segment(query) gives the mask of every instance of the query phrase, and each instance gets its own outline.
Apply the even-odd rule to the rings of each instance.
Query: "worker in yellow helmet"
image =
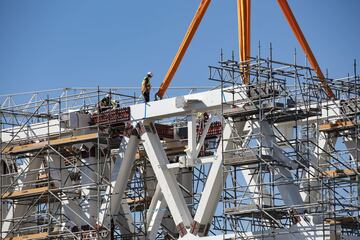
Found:
[[[145,78],[143,79],[141,89],[142,94],[144,98],[145,102],[149,102],[150,100],[150,95],[151,85],[150,81],[153,75],[152,72],[148,72]]]

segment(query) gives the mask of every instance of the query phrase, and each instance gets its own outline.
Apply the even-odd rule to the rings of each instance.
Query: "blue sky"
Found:
[[[182,39],[200,0],[159,0],[155,1],[143,0],[132,1],[118,0],[52,0],[0,0],[0,94],[68,87],[89,87],[138,86],[147,71],[154,71],[153,86],[159,86]],[[354,57],[360,60],[359,28],[360,18],[360,0],[288,0],[322,68],[329,69],[330,77],[339,77],[351,72]],[[175,77],[171,86],[208,86],[214,84],[207,80],[208,74],[208,65],[215,64],[219,58],[220,48],[230,58],[232,49],[237,54],[236,0],[213,0],[195,37]],[[256,46],[259,40],[265,53],[271,41],[274,49],[274,58],[284,61],[292,61],[293,48],[300,49],[275,0],[252,0],[252,50],[256,55]],[[304,56],[299,56],[299,62],[304,63]]]

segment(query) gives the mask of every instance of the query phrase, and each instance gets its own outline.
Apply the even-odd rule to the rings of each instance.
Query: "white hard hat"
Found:
[[[148,72],[147,75],[151,77],[153,77],[153,73],[152,72]]]

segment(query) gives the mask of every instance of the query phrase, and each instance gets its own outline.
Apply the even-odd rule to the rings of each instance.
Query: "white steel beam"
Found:
[[[119,207],[119,210],[116,216],[113,216],[113,220],[114,218],[116,223],[117,222],[119,226],[121,234],[125,236],[127,235],[131,235],[131,236],[136,233],[137,233],[132,215],[130,208],[127,202],[127,199],[124,194]]]
[[[225,234],[221,234],[213,236],[209,236],[203,237],[195,236],[191,234],[186,235],[182,240],[188,239],[191,240],[223,240],[227,239],[231,240],[235,239],[268,240],[297,240],[301,239],[312,240],[318,240],[331,239],[330,225],[326,225],[318,224],[320,225],[308,226],[302,226],[298,227],[294,225],[289,228],[282,228],[250,232],[241,232]],[[353,238],[338,234],[339,238],[348,240],[358,239],[358,237]],[[300,234],[304,232],[308,233],[305,237]]]
[[[139,137],[135,135],[131,135],[128,141],[127,147],[125,152],[119,152],[119,158],[120,159],[116,160],[121,162],[119,171],[117,175],[116,181],[111,197],[110,215],[116,215],[119,211],[120,205],[130,177],[132,168],[135,160],[135,156],[137,151],[138,145],[140,141]]]
[[[33,188],[31,185],[26,185],[29,183],[34,183],[37,177],[37,171],[41,166],[44,158],[36,157],[29,157],[28,161],[29,160],[21,171],[23,171],[19,178],[14,180],[18,181],[12,184],[16,187],[14,188],[6,188],[2,191],[18,191]],[[2,238],[5,238],[10,230],[15,226],[20,223],[21,220],[15,222],[11,220],[14,218],[20,219],[27,213],[28,216],[36,209],[29,209],[30,205],[12,203],[12,207],[9,207],[8,211],[4,220],[3,218],[1,233]],[[28,213],[26,211],[31,210]]]
[[[164,215],[168,213],[166,202],[161,191],[160,185],[158,183],[156,186],[155,192],[151,193],[152,199],[149,208],[147,212],[147,219],[146,226],[143,226],[143,228],[147,227],[147,239],[155,239],[159,228],[162,223],[163,227],[165,225],[168,231],[176,231],[173,219],[163,219]],[[192,172],[187,169],[174,169],[174,168],[170,170],[174,174],[178,172],[177,180],[188,190],[186,191],[192,192]],[[191,199],[187,198],[185,203],[191,203]]]
[[[142,104],[130,105],[131,120],[134,121],[145,119],[145,118],[154,120],[189,114],[192,112],[201,112],[218,111],[221,109],[222,103],[221,99],[231,99],[235,101],[240,101],[244,102],[248,99],[245,86],[235,90],[237,94],[232,94],[231,88],[219,89],[176,97],[172,98],[164,99],[158,101],[148,102],[146,105]],[[322,116],[317,116],[306,119],[306,123],[315,123],[320,120],[330,119],[334,120],[342,118],[342,116],[339,108],[340,104],[339,100],[327,102],[321,104],[322,112]],[[30,137],[35,138],[42,138],[47,137],[48,132],[47,123],[36,123],[28,125],[27,129],[22,129],[17,135],[15,140],[26,139]],[[63,127],[58,120],[49,120],[49,132],[51,136],[59,133],[59,131],[63,133],[70,130]],[[1,135],[3,142],[9,142],[12,138],[12,133],[20,130],[20,127],[16,127],[2,130]],[[289,110],[301,110],[309,107],[314,108],[319,106],[316,105],[309,106],[304,106],[293,108],[289,108]],[[298,124],[306,124],[302,120],[298,120]]]
[[[353,167],[355,167],[359,168],[360,166],[356,166],[357,163],[358,165],[357,159],[360,159],[360,138],[358,137],[348,136],[344,136],[344,143],[349,152],[349,154],[351,158],[352,163],[354,164]]]
[[[178,231],[181,237],[187,234],[187,230],[190,226],[192,219],[190,212],[187,206],[180,188],[179,187],[175,177],[167,167],[167,165],[169,162],[153,123],[150,121],[144,121],[142,128],[141,137],[144,142],[143,143],[145,149],[163,194],[172,215]]]
[[[209,172],[207,178],[195,216],[191,228],[191,232],[192,234],[201,236],[205,235],[208,229],[210,223],[213,217],[221,195],[223,184],[223,175],[224,171],[223,166],[223,148],[224,150],[228,149],[229,139],[232,134],[232,128],[231,123],[227,122],[223,129],[222,139],[223,145],[220,140],[220,142],[215,155],[215,159],[213,162]]]
[[[255,122],[253,126],[253,130],[258,140],[259,146],[265,149],[265,154],[272,156],[274,160],[279,161],[283,165],[287,166],[291,168],[297,165],[284,154],[280,147],[277,146],[276,141],[275,135],[270,124],[266,121],[259,122]],[[277,186],[279,190],[283,200],[286,205],[290,207],[296,205],[302,204],[303,202],[299,190],[299,186],[293,183],[293,177],[288,169],[284,167],[280,166],[271,167],[275,170],[275,179],[274,181],[278,183]]]
[[[309,186],[304,185],[305,189],[310,189],[306,192],[301,193],[303,201],[306,203],[317,203],[322,200],[321,193],[321,183],[318,178],[326,170],[325,163],[329,161],[331,157],[329,153],[334,146],[337,140],[337,136],[327,134],[323,132],[319,132],[316,145],[313,153],[310,153],[310,156],[315,156],[311,158],[309,170],[311,171],[305,175],[306,179],[307,178],[313,179],[310,182]],[[314,216],[309,217],[314,224],[319,224],[323,222],[323,216]]]
[[[262,176],[255,171],[255,167],[250,165],[244,165],[243,170],[242,168],[241,172],[247,185],[247,190],[251,195],[255,204],[261,204],[269,206],[271,205],[271,201],[269,192],[267,190],[264,186],[258,184],[262,182]],[[244,128],[244,132],[247,131],[246,136],[242,145],[240,149],[245,149],[246,147],[249,143],[251,139],[253,134],[253,130],[251,121],[247,121],[245,124]],[[252,154],[256,157],[256,151]]]
[[[106,191],[105,200],[101,207],[101,211],[99,214],[99,224],[110,228],[111,218],[118,223],[121,234],[133,234],[135,231],[134,223],[125,193],[128,180],[132,177],[132,167],[134,163],[136,153],[139,142],[139,137],[134,134],[129,137],[131,138],[124,137],[121,141],[118,151],[116,151],[116,158],[112,166],[110,166],[111,170],[111,186],[108,186]]]
[[[233,95],[230,91],[216,89],[214,90],[186,95],[172,98],[164,99],[160,101],[155,101],[146,103],[146,109],[144,104],[138,104],[130,106],[131,110],[131,120],[141,120],[145,118],[153,120],[172,117],[176,116],[189,114],[192,112],[206,112],[214,110],[220,110],[222,105],[222,97],[228,99],[241,100],[248,98],[244,89],[239,90],[239,93]]]
[[[162,221],[164,215],[166,211],[166,207],[167,205],[165,200],[161,191],[160,185],[158,184],[157,186],[149,208],[147,212],[147,220],[146,224],[147,230],[147,239],[155,239]]]
[[[212,115],[211,113],[209,116],[209,118],[205,124],[204,124],[202,133],[199,139],[196,147],[196,151],[194,151],[195,158],[196,156],[197,158],[199,154],[206,138],[208,131],[211,125]]]
[[[82,194],[85,198],[81,205],[83,210],[89,221],[88,221],[92,227],[95,227],[97,221],[98,209],[97,202],[96,194],[97,168],[97,159],[93,154],[95,150],[90,149],[95,147],[93,145],[88,151],[84,152],[81,160],[83,165],[79,167],[81,171],[81,183],[82,187],[81,188]]]
[[[190,120],[189,118],[187,127],[188,135],[188,146],[186,150],[185,151],[187,155],[187,159],[186,164],[188,166],[194,166],[194,165],[196,161],[197,155],[195,155],[196,151],[197,141],[197,118],[196,113],[192,113],[190,116]]]
[[[298,185],[294,183],[294,179],[289,169],[298,165],[296,164],[284,154],[280,147],[277,146],[275,135],[273,131],[272,126],[266,121],[260,121],[262,122],[255,123],[253,131],[256,133],[259,145],[268,149],[265,154],[271,155],[275,161],[279,161],[283,165],[287,166],[287,167],[281,166],[273,166],[269,165],[270,168],[274,170],[274,182],[280,193],[282,199],[284,203],[288,208],[293,209],[297,208],[294,212],[294,216],[302,213],[306,210],[303,208],[298,208],[304,204],[303,200],[300,194],[300,189]],[[299,226],[308,226],[311,227],[312,223],[308,222],[305,218],[299,216],[292,228],[297,232]],[[296,238],[304,238],[310,234],[304,232],[300,232],[296,234]]]
[[[66,169],[62,169],[65,163],[64,159],[60,155],[53,153],[46,156],[46,158],[49,166],[50,172],[49,176],[52,183],[56,188],[66,188],[71,186],[71,182],[69,178],[69,173]],[[64,211],[65,216],[71,221],[70,227],[76,226],[79,227],[82,225],[90,224],[89,221],[89,217],[85,213],[81,207],[76,199],[72,199],[73,197],[68,198],[66,193],[62,193],[58,198],[62,200],[61,205]]]

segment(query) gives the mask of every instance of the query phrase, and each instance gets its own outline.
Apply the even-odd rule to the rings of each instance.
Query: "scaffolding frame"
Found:
[[[341,235],[360,236],[359,206],[358,111],[359,87],[356,72],[356,62],[354,62],[354,75],[339,79],[327,79],[339,100],[328,100],[319,85],[319,80],[315,77],[312,69],[295,63],[291,64],[272,60],[272,54],[270,49],[270,58],[252,58],[248,64],[251,82],[248,86],[241,85],[242,77],[241,63],[233,60],[220,61],[218,66],[209,66],[209,79],[219,83],[223,93],[232,93],[233,98],[222,97],[222,114],[224,121],[233,121],[233,136],[228,139],[221,138],[223,142],[231,142],[232,148],[223,152],[225,181],[222,198],[223,204],[223,230],[225,235],[230,232],[240,239],[267,239],[278,238],[291,232],[292,237],[315,237],[319,231],[323,233],[318,239],[338,239]],[[302,204],[287,203],[281,190],[281,185],[298,187],[298,191],[304,196]],[[337,137],[342,137],[352,146],[336,143]],[[251,130],[241,133],[241,124],[248,124]],[[246,91],[247,97],[238,98],[234,96]],[[316,191],[320,192],[316,199],[312,199]],[[313,221],[312,226],[305,223]],[[292,229],[298,225],[296,232]],[[256,123],[258,130],[254,130]],[[286,180],[280,182],[276,179]],[[271,132],[266,130],[271,127]],[[270,137],[272,142],[268,142]]]
[[[197,237],[216,236],[220,239],[263,239],[296,237],[307,239],[331,239],[340,236],[359,236],[360,191],[359,176],[359,140],[360,87],[355,65],[354,75],[339,79],[327,79],[338,100],[329,100],[321,88],[318,79],[311,68],[294,63],[290,64],[273,60],[271,50],[269,58],[252,58],[248,64],[251,83],[242,86],[241,62],[220,59],[219,66],[210,66],[209,79],[217,82],[220,104],[197,111],[186,111],[186,107],[178,107],[180,114],[172,113],[168,116],[151,119],[146,114],[153,106],[142,103],[141,95],[132,88],[108,88],[66,89],[1,96],[1,177],[1,236],[6,239],[165,239],[176,239],[190,233]],[[159,140],[169,163],[162,167],[174,178],[174,186],[180,189],[179,199],[183,199],[183,209],[176,209],[181,213],[189,212],[187,222],[180,222],[181,214],[174,221],[174,205],[168,206],[160,185],[159,173],[154,167],[154,156],[150,155],[147,139]],[[173,88],[174,92],[187,91],[189,98],[163,99],[192,107],[211,95],[211,91],[203,93],[204,99],[191,99],[192,92],[211,88]],[[136,120],[128,111],[132,106],[145,108],[145,117]],[[99,103],[107,95],[119,105],[103,110]],[[211,168],[220,159],[221,172],[214,175]],[[212,193],[222,195],[217,199],[203,199],[204,194],[208,196]],[[220,189],[208,186],[208,182],[221,183]],[[223,134],[230,125],[231,134],[227,137]],[[215,212],[206,216],[206,207]],[[3,216],[11,211],[14,216]],[[285,196],[286,190],[294,194]],[[113,208],[118,199],[121,203]],[[336,141],[340,137],[345,143]]]

